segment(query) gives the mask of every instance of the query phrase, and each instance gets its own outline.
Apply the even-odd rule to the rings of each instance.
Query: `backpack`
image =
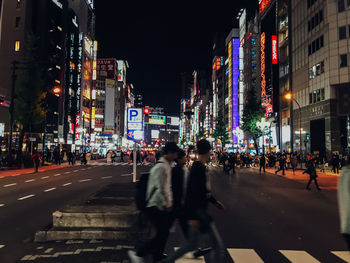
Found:
[[[147,173],[143,173],[139,179],[139,180],[136,185],[135,201],[137,209],[140,211],[144,211],[145,210],[150,199],[152,198],[155,193],[157,189],[158,188],[153,188],[150,194],[149,198],[147,198],[147,188],[150,174],[149,172]],[[162,162],[158,162],[156,164],[160,163]]]

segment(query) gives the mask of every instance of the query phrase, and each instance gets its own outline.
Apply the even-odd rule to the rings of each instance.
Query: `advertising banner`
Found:
[[[104,77],[111,79],[116,79],[117,75],[117,63],[116,59],[98,59],[97,62],[97,67],[98,75]]]
[[[149,124],[164,125],[165,125],[166,121],[166,117],[164,116],[159,116],[151,115],[149,118]]]

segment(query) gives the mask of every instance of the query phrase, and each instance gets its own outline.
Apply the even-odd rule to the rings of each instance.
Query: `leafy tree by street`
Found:
[[[15,87],[15,93],[14,114],[15,122],[20,126],[20,149],[22,148],[23,138],[26,132],[32,132],[33,128],[43,123],[46,112],[44,105],[46,94],[44,91],[44,87],[45,83],[43,79],[43,73],[38,62],[38,39],[35,35],[30,33],[27,37],[26,47],[24,59],[20,64],[19,69],[17,72],[17,77]]]
[[[225,121],[223,116],[220,114],[216,120],[216,124],[214,132],[213,137],[220,140],[221,141],[222,149],[224,149],[225,145],[230,142],[230,138],[227,129],[227,125]]]
[[[264,113],[263,109],[261,105],[261,100],[257,97],[254,89],[252,88],[249,92],[247,100],[247,103],[244,105],[242,119],[242,124],[241,129],[246,132],[249,132],[254,140],[254,145],[257,152],[258,152],[258,150],[257,139],[262,136],[262,132],[257,125],[257,122],[261,120],[262,117],[264,117]]]

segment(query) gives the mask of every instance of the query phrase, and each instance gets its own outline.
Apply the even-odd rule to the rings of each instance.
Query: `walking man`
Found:
[[[206,140],[201,140],[197,142],[198,160],[194,162],[191,168],[188,180],[185,202],[185,209],[188,222],[188,238],[185,242],[185,245],[161,262],[165,263],[169,263],[181,257],[185,254],[196,249],[198,244],[199,238],[201,234],[205,234],[209,239],[213,250],[210,251],[210,263],[222,263],[224,252],[221,239],[211,217],[208,212],[208,208],[209,202],[213,203],[217,208],[223,209],[224,208],[223,204],[215,199],[207,188],[206,165],[210,157],[210,152],[211,148],[210,143]]]
[[[303,172],[303,174],[308,173],[310,177],[310,178],[306,187],[307,190],[311,190],[310,185],[313,180],[315,184],[315,185],[318,190],[318,191],[322,191],[321,190],[318,184],[317,179],[317,175],[315,165],[316,165],[316,161],[310,160],[307,165],[307,169]]]
[[[173,195],[171,187],[171,169],[172,163],[177,157],[179,149],[175,142],[167,142],[163,150],[164,155],[159,160],[157,164],[151,169],[148,181],[147,190],[147,196],[146,200],[148,200],[145,213],[149,220],[156,230],[155,236],[141,245],[137,251],[129,250],[128,255],[132,263],[143,263],[145,256],[152,254],[154,263],[161,262],[164,250],[169,233],[169,229],[172,222],[172,217]]]
[[[35,151],[33,155],[32,154],[32,158],[34,166],[34,172],[36,173],[38,172],[38,168],[40,164],[41,157],[39,153]]]
[[[275,174],[276,174],[280,171],[282,170],[282,175],[285,175],[286,157],[283,155],[282,155],[279,160],[279,168],[276,172],[275,170]]]
[[[259,161],[259,173],[261,173],[262,168],[264,173],[265,173],[266,165],[266,159],[265,154],[262,154]]]

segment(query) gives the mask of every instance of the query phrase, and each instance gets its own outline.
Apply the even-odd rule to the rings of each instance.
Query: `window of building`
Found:
[[[18,52],[20,49],[20,41],[15,41],[15,52]]]
[[[323,34],[320,38],[320,47],[322,48],[324,45],[324,39]]]
[[[347,59],[347,54],[343,54],[341,55],[340,56],[340,67],[347,67],[348,64]]]
[[[323,10],[320,10],[319,15],[320,24],[323,20]],[[350,1],[350,0],[347,0],[349,1]]]
[[[20,8],[21,2],[21,0],[17,0],[16,4],[16,8]]]
[[[316,90],[315,90],[310,93],[309,94],[309,104],[313,104],[325,100],[325,92],[324,88]]]
[[[344,26],[340,27],[339,28],[339,40],[346,39],[347,35],[346,37],[346,27]]]
[[[308,32],[312,31],[311,30],[311,23],[312,22],[308,21]]]
[[[321,101],[325,100],[325,89],[323,88],[319,91],[321,91],[321,96],[320,94],[321,98]]]
[[[345,9],[345,5],[344,0],[338,0],[338,12],[343,12]]]
[[[15,27],[18,28],[20,24],[20,17],[16,17],[15,22]]]

